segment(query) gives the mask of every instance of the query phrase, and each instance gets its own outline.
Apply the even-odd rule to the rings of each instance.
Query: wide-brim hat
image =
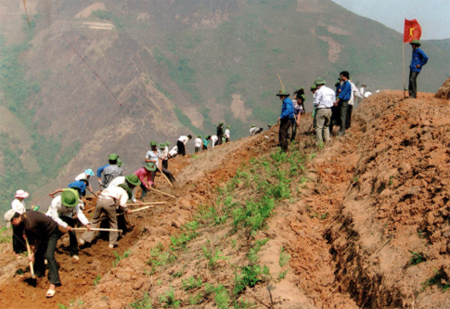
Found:
[[[117,158],[117,166],[120,167],[123,165],[123,161],[119,158],[118,160]]]
[[[319,77],[315,80],[314,84],[317,86],[320,85],[325,85],[326,83],[326,82],[323,78]]]
[[[275,95],[278,96],[290,96],[290,94],[286,91],[288,90],[282,89]]]
[[[4,221],[6,222],[10,222],[13,217],[15,214],[16,213],[14,209],[11,209],[7,211],[4,216]]]
[[[20,198],[24,199],[29,197],[29,193],[21,189],[19,190],[17,190],[15,196],[15,198]]]
[[[117,154],[113,153],[108,156],[108,160],[112,161],[116,161],[119,157]]]
[[[155,146],[156,147],[157,146],[157,142],[155,141],[151,141],[150,144],[151,147]]]
[[[156,171],[156,166],[153,162],[149,162],[143,167],[149,171]]]
[[[166,145],[164,143],[160,143],[159,146],[160,149],[165,149]]]
[[[130,184],[134,186],[138,186],[142,183],[141,182],[138,177],[137,175],[133,174],[125,176],[125,180]]]
[[[79,195],[77,191],[73,189],[67,188],[68,189],[63,189],[63,191],[61,195],[61,202],[63,206],[70,207],[75,207],[79,202]]]
[[[410,45],[414,45],[421,46],[421,44],[419,40],[416,39],[414,40],[411,42],[410,41]]]
[[[171,143],[170,142],[166,142],[166,144],[168,147]]]
[[[94,173],[92,169],[87,169],[84,171],[86,175],[90,176],[94,176]]]

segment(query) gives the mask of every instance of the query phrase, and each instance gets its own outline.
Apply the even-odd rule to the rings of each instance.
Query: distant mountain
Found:
[[[46,204],[50,200],[40,198],[57,187],[65,186],[79,173],[88,167],[94,169],[105,164],[108,153],[116,152],[124,159],[126,172],[131,173],[141,165],[150,140],[175,142],[180,134],[210,134],[215,132],[215,126],[220,120],[231,125],[232,139],[246,135],[251,122],[263,127],[276,121],[280,107],[279,101],[274,95],[280,87],[277,74],[290,92],[301,86],[308,88],[317,76],[324,77],[332,87],[341,70],[350,70],[353,81],[367,84],[370,89],[402,89],[402,35],[376,22],[358,16],[327,0],[229,0],[154,0],[146,1],[128,0],[101,2],[81,1],[48,1],[27,3],[32,27],[27,26],[26,18],[17,18],[25,11],[16,3],[2,3],[1,46],[0,99],[16,118],[17,125],[26,127],[28,143],[19,144],[2,129],[1,142],[3,155],[0,159],[6,168],[0,169],[4,175],[0,181],[9,187],[0,194],[1,201],[9,201],[16,187],[21,186],[35,192],[33,201]],[[435,92],[448,76],[448,41],[424,42],[423,48],[431,59],[419,77],[419,91]],[[409,46],[405,46],[406,66],[410,60]],[[29,156],[37,163],[29,164]],[[20,177],[12,177],[18,170]],[[308,107],[311,100],[308,92]]]

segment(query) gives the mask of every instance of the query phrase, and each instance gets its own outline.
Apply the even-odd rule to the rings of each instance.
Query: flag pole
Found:
[[[402,41],[403,57],[403,92],[404,98],[406,98],[405,89],[405,50],[404,45],[405,45]]]

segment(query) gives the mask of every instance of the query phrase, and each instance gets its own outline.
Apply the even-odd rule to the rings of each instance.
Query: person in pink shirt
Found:
[[[154,176],[151,175],[156,173],[156,167],[154,163],[153,162],[149,162],[143,167],[142,167],[134,172],[134,174],[138,176],[138,177],[141,182],[140,186],[142,190],[141,199],[142,200],[146,195],[147,189],[148,191],[153,184],[153,182]]]

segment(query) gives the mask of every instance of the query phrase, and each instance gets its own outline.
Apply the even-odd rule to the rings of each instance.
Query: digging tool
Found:
[[[101,228],[91,228],[91,231],[100,231],[113,232],[117,232],[121,233],[124,231],[120,229]],[[85,228],[72,228],[72,230],[77,231],[86,231],[89,229]]]
[[[280,77],[279,74],[277,74],[279,81],[281,85],[282,89],[285,89]]]
[[[30,265],[30,269],[32,278],[35,279],[36,277],[34,273],[34,267],[33,262],[30,261],[29,263]],[[28,255],[29,256],[31,256],[32,253],[31,250],[27,237],[25,237],[26,244]]]
[[[92,191],[93,190],[88,189],[97,199],[98,197],[98,195]]]
[[[166,204],[166,202],[149,202],[145,203],[140,203],[142,204],[136,203],[132,203],[126,205],[128,206],[142,206],[153,205],[157,205]]]
[[[158,170],[159,170],[166,180],[170,185],[171,186],[173,186],[172,182],[168,179],[168,177],[164,174],[159,166],[157,166]]]
[[[157,189],[153,188],[149,189],[152,190],[153,190],[164,195],[171,197],[176,199],[177,197],[161,191]]]
[[[132,213],[147,209],[153,207],[153,205],[148,205],[150,206],[146,206],[139,208],[131,210],[130,209],[130,213]],[[123,215],[128,213],[124,212],[116,215],[118,216]]]

